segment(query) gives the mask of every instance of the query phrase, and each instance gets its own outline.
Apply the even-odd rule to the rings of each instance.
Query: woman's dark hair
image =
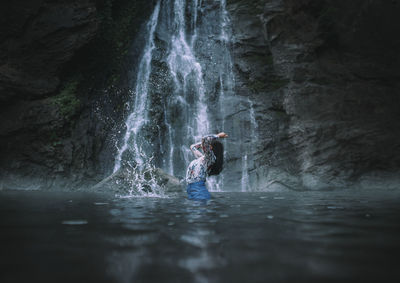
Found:
[[[216,140],[214,140],[211,142],[212,150],[216,158],[216,161],[210,167],[208,176],[209,175],[217,175],[222,171],[223,167],[224,148],[222,143]]]

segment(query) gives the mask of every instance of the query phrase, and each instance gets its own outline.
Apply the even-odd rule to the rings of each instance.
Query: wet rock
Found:
[[[59,84],[59,71],[64,64],[71,59],[75,51],[90,41],[96,33],[97,28],[96,9],[92,1],[26,1],[22,4],[18,2],[2,2],[1,7],[0,54],[0,100],[12,99],[16,95],[27,97],[39,97],[55,91]]]
[[[343,1],[275,0],[261,1],[227,0],[233,26],[235,67],[237,92],[248,95],[254,101],[259,133],[257,150],[254,154],[254,170],[250,172],[252,188],[265,190],[272,184],[282,184],[287,187],[305,189],[322,189],[332,187],[343,187],[356,184],[361,180],[365,186],[367,178],[362,178],[376,171],[400,171],[400,129],[398,122],[400,117],[399,84],[400,73],[398,67],[400,57],[397,51],[400,47],[400,42],[393,37],[400,32],[399,18],[395,15],[400,11],[399,3],[376,1]],[[385,20],[377,21],[382,16]],[[253,59],[255,53],[258,60]]]

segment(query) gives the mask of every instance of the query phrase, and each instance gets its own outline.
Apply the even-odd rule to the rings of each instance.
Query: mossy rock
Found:
[[[76,114],[76,113],[80,107],[80,101],[77,97],[77,91],[78,81],[71,81],[67,83],[66,83],[58,95],[52,97],[52,102],[57,105],[60,112],[63,117],[67,119]]]

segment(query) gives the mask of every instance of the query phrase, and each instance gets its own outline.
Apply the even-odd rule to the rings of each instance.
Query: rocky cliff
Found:
[[[235,91],[239,96],[252,98],[257,125],[253,154],[249,162],[251,188],[259,190],[288,188],[295,189],[316,189],[352,185],[395,178],[400,168],[400,134],[399,61],[400,3],[396,1],[270,0],[226,0],[233,31],[232,53],[234,61]],[[114,136],[122,129],[127,112],[126,102],[130,96],[127,64],[134,67],[143,44],[140,33],[141,26],[151,13],[156,1],[105,0],[101,1],[24,0],[1,4],[0,51],[0,157],[0,188],[47,188],[63,186],[74,187],[95,183],[111,170],[116,148]]]
[[[255,100],[260,142],[253,172],[258,187],[326,188],[332,186],[345,186],[359,182],[366,186],[367,182],[395,176],[400,166],[400,131],[398,122],[400,117],[399,78],[399,53],[400,41],[396,35],[400,33],[400,19],[396,16],[400,11],[400,3],[396,1],[323,1],[302,0],[241,1],[229,0],[228,7],[233,23],[236,84],[238,93],[247,93]]]

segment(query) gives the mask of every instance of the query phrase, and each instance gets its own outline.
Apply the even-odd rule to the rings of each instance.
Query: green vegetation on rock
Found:
[[[58,95],[52,97],[52,102],[58,106],[60,112],[63,116],[64,117],[68,119],[76,113],[80,106],[80,101],[77,97],[77,93],[78,81],[71,81],[67,83],[66,83]]]

